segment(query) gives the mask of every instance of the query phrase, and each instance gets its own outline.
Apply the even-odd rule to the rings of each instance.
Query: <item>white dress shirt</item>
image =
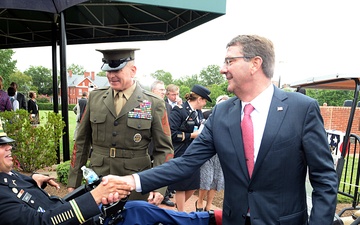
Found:
[[[255,108],[251,114],[250,113],[253,124],[254,132],[254,164],[256,161],[257,157],[261,143],[265,127],[268,114],[270,106],[274,91],[274,89],[273,85],[269,85],[269,87],[267,88],[260,94],[254,99],[249,103]],[[241,118],[243,118],[244,112],[244,106],[250,102],[243,102],[242,100],[242,107]]]

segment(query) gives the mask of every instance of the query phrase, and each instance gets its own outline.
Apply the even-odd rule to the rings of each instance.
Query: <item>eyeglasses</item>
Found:
[[[242,56],[238,56],[236,57],[229,57],[225,58],[224,63],[225,66],[227,67],[231,65],[234,60],[234,59],[243,58],[249,58],[251,57]]]

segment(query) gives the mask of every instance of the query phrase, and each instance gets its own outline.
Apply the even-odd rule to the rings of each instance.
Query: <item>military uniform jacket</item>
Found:
[[[15,174],[11,175],[4,173],[0,173],[0,225],[25,225],[34,224],[51,225],[64,224],[69,225],[82,223],[88,219],[100,214],[100,211],[97,204],[93,199],[90,193],[85,194],[68,202],[66,202],[57,197],[51,197],[43,190],[38,187],[36,182],[30,177],[14,172],[13,173]]]
[[[194,126],[196,126],[200,127],[201,123],[199,122],[204,118],[201,110],[196,110],[197,112],[197,119],[193,121],[195,123],[189,126],[188,127],[187,125],[185,130],[183,130],[182,125],[193,110],[191,108],[188,102],[184,102],[181,106],[175,106],[172,110],[170,117],[172,140],[175,152],[175,157],[180,157],[191,143],[194,140],[190,137],[192,132],[193,134]]]
[[[148,146],[151,140],[153,140],[155,149],[153,153],[153,166],[159,165],[173,157],[173,151],[171,139],[171,135],[166,111],[164,101],[150,92],[144,90],[137,84],[135,90],[121,110],[118,116],[115,112],[113,90],[110,88],[98,89],[90,92],[85,112],[79,126],[78,134],[73,153],[68,183],[68,187],[77,187],[81,184],[82,175],[81,166],[86,164],[89,156],[89,151],[92,143],[92,150],[90,164],[93,170],[99,175],[106,175],[110,174],[123,176],[139,172],[151,168],[151,161],[148,152]],[[130,199],[147,199],[147,196],[138,196]],[[132,196],[136,195],[142,195],[139,193],[133,193]],[[160,191],[164,195],[164,188]]]

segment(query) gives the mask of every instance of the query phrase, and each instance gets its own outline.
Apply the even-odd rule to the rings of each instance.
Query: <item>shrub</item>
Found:
[[[42,124],[35,127],[30,124],[29,114],[26,110],[20,109],[22,110],[0,112],[0,118],[2,119],[4,130],[10,138],[15,139],[13,154],[20,166],[20,169],[26,172],[33,172],[43,167],[51,166],[56,163],[56,150],[58,147],[63,134],[63,129],[65,124],[62,120],[61,115],[51,112],[46,113],[47,119],[41,118]]]
[[[70,160],[63,162],[58,165],[56,169],[57,176],[57,180],[62,183],[66,185],[68,184],[68,176],[70,165]]]
[[[57,175],[57,180],[65,185],[69,184],[68,183],[68,177],[70,166],[70,160],[63,162],[58,165],[56,169]],[[85,184],[86,182],[86,180],[84,179],[82,179],[82,184]],[[87,162],[87,167],[89,163],[90,162]]]
[[[39,109],[40,110],[53,110],[54,108],[54,107],[53,103],[41,103],[37,102]],[[71,111],[72,111],[74,107],[77,104],[68,104],[68,110]],[[61,107],[63,107],[60,104],[58,105],[59,111],[61,111]]]
[[[37,103],[49,103],[50,101],[50,97],[46,95],[38,95],[36,99]]]

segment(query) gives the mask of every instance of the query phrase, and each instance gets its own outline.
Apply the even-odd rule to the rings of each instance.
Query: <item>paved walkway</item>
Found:
[[[189,200],[185,203],[185,211],[188,212],[194,212],[195,210],[195,201],[198,200],[198,196],[194,195],[192,195]],[[176,210],[176,207],[170,207],[163,204],[161,204],[160,207],[163,208],[169,209]],[[219,210],[222,208],[217,207],[214,205],[212,205],[211,209],[214,210],[218,209]],[[170,198],[171,201],[175,202],[175,198]],[[203,202],[206,203],[206,201]]]

